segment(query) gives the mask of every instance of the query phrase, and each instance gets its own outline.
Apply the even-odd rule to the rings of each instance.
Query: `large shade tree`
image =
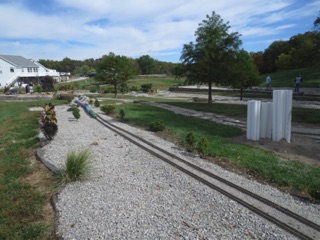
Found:
[[[186,81],[189,84],[204,84],[208,85],[208,103],[212,103],[212,86],[214,82],[217,85],[231,82],[234,76],[232,71],[237,61],[237,57],[241,43],[240,36],[237,32],[233,32],[229,33],[230,26],[226,23],[224,23],[220,16],[214,12],[213,12],[211,16],[207,15],[205,20],[201,22],[195,34],[196,38],[195,43],[191,42],[184,45],[180,59],[185,67]]]
[[[132,61],[128,58],[124,56],[116,55],[113,53],[109,53],[109,55],[104,55],[100,61],[98,67],[98,74],[97,78],[102,81],[113,86],[114,88],[115,97],[116,99],[119,88],[124,88],[126,84],[126,83],[131,77],[137,73],[137,69],[133,61]]]

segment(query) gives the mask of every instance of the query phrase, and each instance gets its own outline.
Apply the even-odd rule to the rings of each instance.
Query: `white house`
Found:
[[[24,83],[32,83],[39,82],[41,77],[50,76],[54,78],[55,80],[60,81],[60,73],[53,69],[46,68],[37,61],[31,59],[27,59],[21,56],[8,55],[4,55],[0,54],[0,87],[8,87]]]

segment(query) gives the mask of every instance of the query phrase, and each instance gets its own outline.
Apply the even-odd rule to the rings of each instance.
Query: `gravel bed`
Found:
[[[92,170],[90,177],[87,181],[67,184],[59,195],[56,205],[58,213],[57,234],[63,239],[296,239],[292,236],[233,201],[191,178],[187,176],[105,128],[94,119],[90,118],[81,108],[80,112],[81,116],[79,120],[74,119],[71,112],[67,112],[68,106],[56,106],[59,130],[55,139],[43,147],[45,159],[57,167],[62,168],[66,159],[67,153],[72,150],[90,149],[92,156],[91,162]],[[158,145],[216,173],[225,176],[249,189],[254,189],[263,196],[272,197],[274,201],[304,215],[308,218],[319,222],[320,210],[319,206],[301,202],[267,185],[263,185],[236,174],[226,171],[195,156],[191,156],[172,144],[157,137],[151,133],[117,122],[105,116],[105,118]]]

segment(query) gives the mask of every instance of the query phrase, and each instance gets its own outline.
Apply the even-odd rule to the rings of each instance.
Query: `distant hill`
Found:
[[[302,88],[320,88],[320,68],[305,68],[303,69],[298,69],[283,71],[276,72],[270,74],[272,81],[271,86],[274,87],[293,87],[294,85],[294,81],[295,77],[300,73],[303,79],[302,86]],[[269,74],[261,74],[260,77],[260,82],[261,82],[260,86],[264,87],[265,86],[265,82],[266,76]]]

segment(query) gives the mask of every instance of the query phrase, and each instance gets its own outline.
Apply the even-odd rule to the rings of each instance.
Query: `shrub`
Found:
[[[199,154],[203,156],[208,155],[209,151],[209,143],[207,138],[206,137],[202,137],[198,143],[197,146],[197,150]]]
[[[156,121],[152,122],[149,126],[149,130],[153,132],[163,131],[165,128],[165,126],[163,122],[161,121]]]
[[[69,84],[68,82],[68,84],[64,83],[63,84],[59,84],[58,86],[58,90],[63,91],[67,91],[75,89],[74,88],[73,84]]]
[[[42,127],[42,130],[47,139],[52,140],[56,134],[58,130],[58,127],[56,123],[54,122],[53,122],[48,121],[44,123]]]
[[[88,176],[90,172],[91,168],[90,162],[91,154],[89,150],[85,150],[78,152],[72,151],[67,154],[67,159],[65,164],[65,168],[61,170],[62,179],[64,183],[79,181],[85,180]]]
[[[72,112],[76,111],[80,112],[80,111],[77,107],[73,106],[68,109],[67,110],[67,111],[71,111]]]
[[[42,90],[41,86],[37,85],[33,87],[33,91],[38,93],[42,92]]]
[[[123,109],[121,109],[119,113],[120,122],[121,120],[123,122],[125,117],[125,113]]]
[[[97,98],[94,102],[94,106],[96,107],[100,107],[100,103]]]
[[[129,90],[132,91],[138,92],[136,91],[138,91],[138,87],[136,86],[131,86]]]
[[[54,79],[50,76],[45,76],[41,81],[43,91],[47,92],[55,90],[54,89]]]
[[[48,104],[46,104],[43,108],[44,110],[40,118],[41,124],[42,124],[41,129],[44,134],[47,138],[47,139],[52,140],[53,138],[56,134],[58,130],[56,114],[55,109],[54,111],[55,106],[50,103]]]
[[[100,109],[101,111],[107,114],[111,114],[114,113],[115,107],[116,106],[110,105],[103,105],[105,106],[101,106]]]
[[[98,91],[99,89],[99,87],[97,86],[92,86],[94,87],[90,87],[89,91],[92,93],[94,93]]]
[[[152,84],[152,83],[149,84],[145,83],[147,84],[143,84],[142,83],[141,88],[142,91],[147,93],[151,91],[153,85]]]
[[[196,142],[196,138],[194,133],[193,132],[189,132],[186,136],[185,140],[188,145],[192,148],[195,146]]]
[[[81,118],[80,117],[80,112],[78,111],[73,111],[73,116],[77,119]]]

